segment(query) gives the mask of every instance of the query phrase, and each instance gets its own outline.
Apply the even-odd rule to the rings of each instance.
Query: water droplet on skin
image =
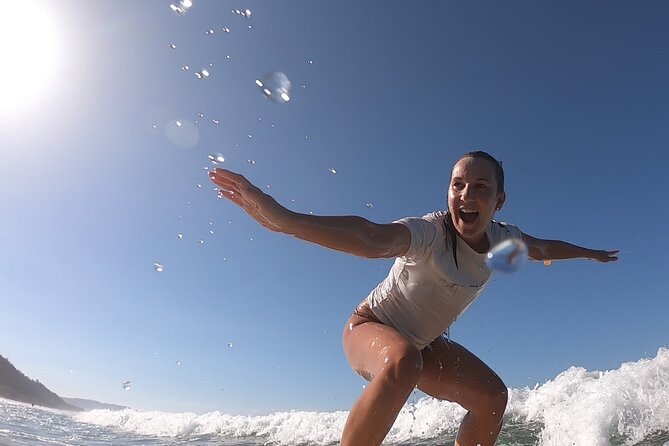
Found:
[[[291,97],[290,98],[291,83],[287,76],[282,72],[277,71],[267,74],[263,78],[255,80],[255,83],[266,98],[268,98],[277,103],[282,104],[290,101]]]
[[[164,266],[161,264],[156,262],[155,264],[154,262],[154,270],[157,272],[163,272],[164,270]]]
[[[528,254],[528,249],[526,244],[520,239],[508,239],[493,247],[486,255],[486,262],[489,268],[496,271],[507,272],[514,272],[521,268],[527,260]]]
[[[349,331],[352,331],[353,329],[353,324],[351,323],[349,323]]]
[[[181,233],[177,234],[177,236],[179,240],[183,240],[183,234],[179,234]]]
[[[176,45],[174,44],[169,44],[169,48],[174,49],[176,49]]]

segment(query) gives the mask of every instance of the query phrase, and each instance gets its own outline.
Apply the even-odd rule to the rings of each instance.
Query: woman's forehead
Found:
[[[495,173],[494,168],[491,163],[487,160],[479,158],[466,157],[458,161],[453,168],[451,177],[454,178],[458,177],[461,178],[475,178],[473,179],[484,178],[490,180],[494,178]]]

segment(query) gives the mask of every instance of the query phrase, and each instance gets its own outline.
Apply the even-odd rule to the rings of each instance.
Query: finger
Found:
[[[228,190],[233,190],[238,193],[240,192],[240,188],[239,185],[233,182],[225,180],[223,180],[210,174],[210,179],[218,186],[223,189]]]
[[[218,178],[233,182],[240,185],[245,184],[243,185],[251,184],[244,176],[228,170],[221,168],[215,168],[214,172],[217,178]]]

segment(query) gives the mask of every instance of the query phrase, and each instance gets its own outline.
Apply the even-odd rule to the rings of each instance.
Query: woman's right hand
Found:
[[[281,232],[286,219],[289,215],[290,211],[279,204],[276,200],[248,181],[244,176],[222,168],[216,168],[214,172],[209,172],[209,176],[213,183],[219,187],[219,194],[241,207],[253,218],[259,223],[266,228],[276,232]]]

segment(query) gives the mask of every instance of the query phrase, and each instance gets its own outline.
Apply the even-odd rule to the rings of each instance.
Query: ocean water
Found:
[[[504,425],[498,445],[579,446],[631,445],[642,446],[669,446],[669,350],[662,348],[654,358],[622,364],[617,370],[601,372],[572,367],[560,374],[554,379],[533,388],[511,389]],[[0,400],[0,445],[70,445],[83,446],[106,445],[198,445],[336,445],[348,412],[317,412],[293,411],[257,416],[244,416],[213,412],[199,415],[191,413],[146,412],[129,409],[120,411],[98,410],[81,413],[70,413]],[[456,404],[424,398],[404,407],[384,444],[391,445],[414,445],[429,446],[453,444],[455,433],[464,411]]]

